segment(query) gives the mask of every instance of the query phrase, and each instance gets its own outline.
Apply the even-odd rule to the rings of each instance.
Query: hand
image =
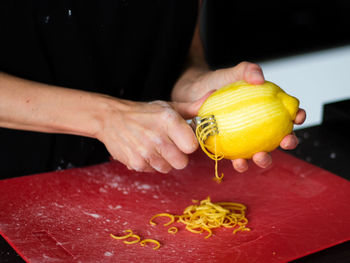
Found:
[[[198,110],[209,94],[194,102],[183,103],[156,101],[149,103],[145,103],[122,100],[101,94],[48,85],[19,78],[0,72],[0,127],[42,132],[71,134],[99,139],[103,142],[111,155],[132,169],[139,171],[152,171],[156,170],[165,173],[173,168],[180,169],[184,168],[188,163],[187,155],[198,148],[197,140],[191,128],[183,118],[189,119],[197,115]]]
[[[247,62],[243,62],[234,67],[225,69],[220,69],[215,71],[211,71],[198,75],[196,80],[190,85],[186,85],[177,89],[177,92],[173,92],[173,99],[176,100],[185,101],[196,100],[197,98],[210,91],[218,89],[229,84],[240,80],[244,80],[252,84],[262,84],[265,80],[261,67],[256,64]],[[272,162],[271,156],[265,152],[258,152],[252,158],[254,163],[263,168],[268,167]],[[286,149],[294,149],[298,143],[298,138],[293,134],[289,134],[280,143],[281,148]],[[236,159],[232,160],[233,168],[239,172],[245,172],[248,168],[248,162],[244,159]],[[303,109],[299,109],[294,122],[296,124],[301,124],[305,121],[306,115],[305,111]],[[181,95],[185,93],[185,96]]]
[[[218,89],[229,84],[240,80],[244,80],[252,84],[261,84],[265,81],[261,67],[257,64],[247,62],[243,62],[232,68],[219,69],[214,71],[202,70],[189,69],[184,75],[178,82],[173,90],[172,95],[172,101],[180,101],[185,102],[194,101],[200,98],[208,92]]]
[[[198,147],[198,142],[191,128],[185,120],[196,116],[200,107],[209,94],[194,102],[183,103],[159,101],[154,101],[149,103],[126,101],[113,98],[108,98],[107,109],[104,114],[101,128],[96,137],[105,144],[107,149],[114,159],[118,160],[124,164],[129,168],[141,172],[147,172],[158,171],[162,173],[167,173],[173,168],[178,169],[182,169],[187,165],[188,161],[187,155],[195,151]]]
[[[252,158],[255,164],[262,168],[266,168],[271,165],[272,161],[272,159],[269,153],[264,152],[260,152],[255,154]],[[297,147],[298,143],[298,140],[294,133],[288,135],[283,138],[280,144],[280,147],[286,150],[291,150]],[[243,159],[234,159],[236,160],[232,160],[233,168],[239,172],[245,172],[248,168],[248,164],[247,160]],[[295,118],[294,123],[298,125],[302,124],[305,120],[306,118],[306,114],[305,110],[301,109],[299,109]]]

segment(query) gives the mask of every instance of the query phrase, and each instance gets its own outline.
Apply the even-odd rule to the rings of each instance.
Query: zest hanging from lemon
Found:
[[[216,161],[216,177],[219,183],[223,177],[218,177],[217,168],[217,161],[223,158],[230,159],[235,159],[239,158],[250,159],[254,154],[262,151],[269,152],[277,148],[284,137],[292,132],[293,128],[293,123],[299,108],[299,100],[289,95],[274,83],[267,81],[263,84],[259,85],[250,84],[244,81],[239,81],[232,84],[225,86],[211,94],[201,107],[198,114],[202,121],[197,126],[196,131],[196,135],[203,151],[211,158]]]

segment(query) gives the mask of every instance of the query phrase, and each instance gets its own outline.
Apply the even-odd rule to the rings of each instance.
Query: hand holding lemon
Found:
[[[188,85],[177,85],[172,92],[172,100],[175,101],[189,102],[197,101],[201,98],[205,99],[216,90],[218,90],[231,84],[243,80],[253,86],[256,85],[263,85],[265,82],[264,75],[261,68],[258,64],[247,62],[242,62],[233,67],[219,69],[211,71],[203,72],[196,77],[188,81]],[[265,151],[261,151],[254,154],[251,158],[255,164],[264,168],[270,165],[272,161],[271,156]],[[297,146],[298,142],[297,138],[293,133],[289,133],[279,142],[282,149],[293,149]],[[248,168],[248,161],[242,157],[237,158],[232,160],[233,168],[239,172],[245,172]],[[294,120],[294,124],[301,124],[305,121],[306,114],[303,109],[297,109],[296,115]],[[198,108],[195,115],[198,115]]]
[[[299,105],[299,101],[295,98],[287,94],[275,84],[267,81],[263,84],[259,85],[253,85],[243,81],[239,81],[226,86],[216,91],[204,102],[199,111],[198,116],[202,118],[209,116],[214,116],[218,133],[205,139],[202,145],[211,152],[228,159],[234,159],[241,158],[250,159],[254,154],[262,151],[269,152],[277,148],[283,138],[292,132],[293,124]],[[203,132],[210,130],[203,128]],[[215,140],[216,146],[214,144]]]
[[[287,137],[292,132],[294,122],[303,121],[304,117],[304,112],[300,113],[298,99],[287,94],[279,87],[273,83],[266,81],[261,84],[251,84],[245,81],[237,81],[218,90],[208,97],[199,110],[198,115],[203,121],[197,126],[196,135],[203,150],[210,157],[215,160],[219,160],[223,158],[235,160],[250,159],[257,155],[272,151],[279,146],[282,142],[288,144],[288,140],[295,139],[295,137]],[[297,115],[298,111],[299,115],[297,121]]]

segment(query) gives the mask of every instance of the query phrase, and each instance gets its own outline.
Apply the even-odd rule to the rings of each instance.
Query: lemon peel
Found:
[[[219,133],[216,135],[209,135],[205,142],[206,150],[211,152],[210,158],[214,155],[230,159],[243,158],[250,158],[256,153],[262,151],[271,151],[277,147],[284,136],[290,133],[293,128],[293,124],[299,105],[299,101],[295,98],[285,93],[282,89],[272,82],[267,81],[263,84],[259,85],[250,84],[244,81],[239,81],[224,87],[211,94],[201,107],[198,114],[199,117],[214,115]],[[216,147],[214,144],[214,137],[216,142]],[[209,133],[208,129],[205,134]]]
[[[160,242],[156,240],[152,239],[145,239],[141,241],[140,240],[140,245],[143,246],[145,246],[147,242],[148,243],[152,243],[156,244],[156,246],[152,248],[155,250],[159,249],[160,245]]]
[[[124,230],[124,232],[130,232],[126,235],[122,236],[116,236],[112,234],[110,234],[111,237],[115,239],[120,240],[131,238],[134,238],[134,240],[129,240],[131,241],[125,240],[122,242],[126,244],[129,245],[138,243],[142,246],[145,246],[146,243],[153,243],[157,245],[152,249],[158,249],[160,246],[160,242],[154,239],[145,239],[141,240],[141,237],[138,235],[134,234],[132,230],[130,229],[127,230]]]
[[[172,234],[176,234],[178,232],[178,228],[176,227],[171,227],[168,229],[168,233]]]
[[[135,239],[131,241],[126,241],[128,240],[122,241],[126,244],[132,244],[137,243],[141,240],[140,236],[136,235],[137,234],[133,234],[129,237],[127,238],[135,238]]]
[[[111,237],[118,240],[123,239],[129,238],[129,237],[133,235],[133,231],[129,229],[128,230],[124,230],[124,232],[129,232],[129,233],[123,236],[116,236],[112,234],[110,234]]]
[[[223,176],[219,176],[217,170],[217,162],[223,158],[230,159],[239,159],[237,158],[250,159],[255,153],[262,152],[270,152],[277,148],[284,137],[292,132],[295,118],[299,107],[299,100],[288,94],[275,84],[271,82],[267,81],[260,85],[251,84],[244,81],[239,81],[221,88],[210,95],[200,108],[197,116],[204,120],[196,127],[196,135],[202,150],[212,159],[216,161],[215,174],[217,182],[221,182]],[[215,123],[209,117],[215,118]]]
[[[169,217],[170,219],[170,221],[162,225],[167,226],[169,225],[175,221],[175,217],[173,215],[166,213],[161,213],[159,214],[158,214],[154,216],[150,219],[150,224],[152,225],[156,225],[156,223],[152,221],[156,218],[159,217]]]

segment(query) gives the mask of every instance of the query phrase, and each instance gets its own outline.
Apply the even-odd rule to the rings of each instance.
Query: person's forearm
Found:
[[[150,172],[157,171],[166,173],[172,169],[183,169],[188,163],[187,155],[195,151],[198,146],[196,138],[192,130],[184,118],[193,118],[202,102],[186,103],[170,103],[164,101],[142,102],[134,102],[100,94],[81,91],[47,85],[14,77],[4,73],[0,73],[0,127],[52,133],[58,133],[71,134],[92,137],[102,142],[113,158],[123,163],[129,168],[137,171]]]
[[[19,78],[0,72],[0,126],[5,128],[25,130],[53,133],[60,133],[71,134],[94,137],[100,126],[100,110],[103,110],[104,96],[98,94],[54,86],[44,84]]]

